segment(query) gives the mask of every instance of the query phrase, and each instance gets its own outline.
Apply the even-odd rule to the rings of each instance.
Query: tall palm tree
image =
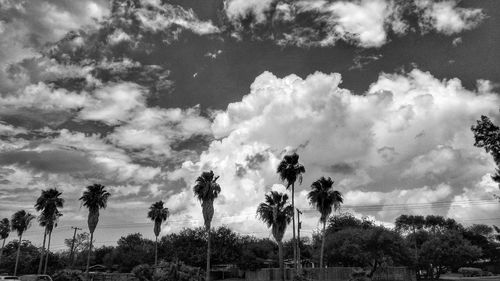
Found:
[[[85,190],[79,200],[82,201],[82,205],[89,209],[88,221],[88,225],[90,233],[90,237],[86,268],[86,274],[89,270],[90,259],[93,241],[93,234],[97,226],[99,219],[99,209],[106,209],[108,199],[111,194],[105,190],[105,186],[98,184],[92,184],[94,185],[87,186]]]
[[[2,247],[0,250],[0,263],[1,265],[1,260],[3,253],[4,248],[6,240],[8,237],[10,233],[10,222],[8,218],[5,218],[0,221],[0,239],[2,239],[3,240]]]
[[[261,203],[257,209],[257,215],[267,226],[271,228],[272,234],[278,244],[279,252],[279,263],[281,280],[285,280],[283,253],[283,247],[282,240],[286,230],[287,225],[289,224],[293,215],[293,207],[288,202],[288,195],[274,191],[272,191],[265,195],[265,202]]]
[[[294,202],[294,193],[295,183],[298,179],[300,185],[302,182],[302,174],[305,173],[305,169],[303,165],[298,162],[299,158],[299,154],[294,153],[290,155],[285,155],[282,161],[278,164],[277,172],[279,176],[282,181],[287,183],[286,189],[291,188],[292,198],[292,205],[294,211],[295,209]],[[293,241],[294,263],[296,269],[297,267],[297,247],[295,220],[295,211],[293,212],[292,216],[293,236]]]
[[[161,226],[164,221],[166,221],[169,216],[169,212],[168,208],[164,207],[164,203],[163,201],[159,201],[153,204],[152,204],[147,215],[149,219],[151,219],[154,223],[154,233],[156,238],[155,241],[155,266],[157,265],[158,255],[158,246],[157,248],[158,241],[158,237],[161,231]]]
[[[40,196],[35,203],[35,207],[36,211],[42,212],[38,219],[40,224],[40,226],[44,227],[44,236],[41,256],[38,269],[38,274],[41,274],[44,254],[46,254],[45,267],[44,273],[46,272],[47,262],[48,257],[52,231],[57,224],[57,220],[61,215],[58,209],[63,207],[64,203],[64,199],[59,197],[63,194],[55,188],[50,188],[52,189],[42,190]],[[45,248],[46,238],[49,234],[49,247],[47,247],[47,254],[45,252]]]
[[[323,259],[325,239],[326,227],[326,223],[332,211],[336,211],[340,206],[343,202],[343,198],[342,194],[338,191],[332,189],[334,182],[330,177],[326,178],[322,177],[311,184],[311,190],[307,196],[311,205],[313,205],[321,214],[320,218],[320,222],[323,223],[322,240],[321,248],[320,253],[320,268],[323,268]]]
[[[18,247],[17,252],[15,266],[14,273],[15,277],[17,275],[17,271],[19,259],[23,233],[31,226],[31,221],[36,217],[31,214],[27,212],[24,210],[20,210],[13,214],[13,215],[11,219],[11,227],[12,231],[16,231],[19,237]]]
[[[57,227],[57,225],[59,218],[59,217],[63,215],[61,213],[57,211],[57,212],[50,214],[46,213],[42,213],[39,217],[41,227],[45,227],[45,228],[49,238],[48,239],[47,250],[45,254],[45,262],[44,267],[43,274],[46,274],[47,270],[49,256],[50,250],[51,238],[52,232],[54,227]]]
[[[210,266],[211,244],[211,234],[210,230],[211,226],[211,222],[214,214],[214,209],[213,205],[214,201],[218,196],[221,191],[220,185],[216,182],[219,177],[214,175],[213,171],[208,172],[204,172],[196,179],[196,183],[193,189],[194,193],[196,197],[201,203],[204,220],[205,227],[207,234],[207,250],[206,281],[210,281]]]

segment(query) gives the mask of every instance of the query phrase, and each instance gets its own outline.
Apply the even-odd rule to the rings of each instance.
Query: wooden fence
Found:
[[[351,275],[355,268],[349,267],[331,267],[329,268],[308,268],[302,269],[305,277],[310,280],[339,281],[348,281],[351,279]],[[416,281],[416,276],[415,271],[406,267],[388,267],[376,271],[372,279],[374,281]],[[245,274],[246,281],[281,281],[279,278],[279,269],[273,268],[268,269],[263,269],[256,271],[247,271]],[[294,269],[286,269],[285,273],[286,277],[285,280],[293,280]]]

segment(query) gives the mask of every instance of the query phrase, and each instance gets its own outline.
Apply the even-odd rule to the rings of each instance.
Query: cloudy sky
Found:
[[[500,224],[500,205],[491,200],[499,190],[489,177],[495,166],[491,157],[474,145],[470,128],[482,114],[500,124],[500,53],[500,2],[493,0],[474,1],[386,0],[209,0],[80,0],[0,0],[0,217],[9,217],[20,208],[34,212],[33,205],[43,188],[56,187],[62,191],[66,202],[58,229],[54,234],[54,249],[64,249],[62,239],[72,237],[71,225],[86,228],[87,211],[77,200],[86,186],[94,182],[106,185],[112,195],[96,231],[97,245],[112,244],[122,235],[136,231],[153,238],[152,224],[146,218],[147,207],[161,199],[172,212],[163,234],[202,224],[201,207],[191,193],[195,178],[204,170],[215,170],[223,191],[216,202],[215,226],[226,225],[241,233],[269,237],[269,231],[255,217],[256,206],[269,190],[284,190],[275,171],[282,156],[296,150],[307,171],[302,185],[297,188],[296,205],[304,211],[303,235],[310,235],[318,226],[318,215],[308,204],[305,196],[313,181],[322,176],[330,176],[345,197],[345,209],[387,224],[400,214],[441,214],[465,223]],[[37,225],[28,230],[26,238],[40,244],[42,233]]]

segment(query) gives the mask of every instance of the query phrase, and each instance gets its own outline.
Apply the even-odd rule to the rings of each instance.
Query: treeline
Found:
[[[326,227],[324,251],[324,260],[326,266],[354,266],[368,268],[372,271],[379,270],[389,266],[415,266],[429,278],[439,278],[440,273],[447,271],[457,271],[459,267],[468,266],[483,267],[487,264],[500,264],[500,230],[496,227],[480,224],[465,227],[454,220],[438,216],[412,216],[402,215],[396,219],[394,230],[376,224],[368,219],[359,219],[348,213],[342,213],[329,219]],[[238,234],[227,227],[223,226],[212,230],[212,264],[233,264],[244,270],[253,270],[264,267],[277,267],[278,249],[276,242],[270,239]],[[143,237],[138,232],[120,238],[117,242],[117,246],[104,246],[93,249],[90,263],[104,265],[111,271],[128,272],[140,264],[154,264],[155,241]],[[207,232],[202,227],[193,229],[187,228],[178,233],[162,236],[158,243],[158,259],[168,261],[181,261],[188,265],[204,268],[206,261]],[[304,238],[299,243],[302,261],[318,264],[322,239],[321,230],[314,233],[312,239]],[[28,242],[22,242],[23,257],[19,265],[19,272],[26,273],[36,271],[40,255],[39,249]],[[48,272],[53,272],[70,266],[68,250],[50,255]],[[81,269],[85,268],[87,253],[86,249],[87,237],[81,233],[76,242],[76,252],[74,266]],[[17,242],[13,241],[6,245],[2,261],[4,269],[10,270],[14,267]],[[284,259],[293,260],[293,244],[289,241],[284,241]],[[66,242],[69,247],[70,238]]]

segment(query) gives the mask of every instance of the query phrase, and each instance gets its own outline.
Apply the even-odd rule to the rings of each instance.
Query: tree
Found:
[[[373,226],[368,228],[358,227],[348,227],[329,234],[326,239],[325,251],[326,255],[325,257],[329,264],[354,267],[370,267],[371,269],[367,276],[371,278],[378,268],[389,266],[405,266],[410,264],[410,260],[408,248],[403,238],[396,232],[385,228],[381,226]]]
[[[419,260],[419,264],[425,268],[427,273],[427,278],[434,280],[434,279],[438,280],[442,271],[446,268],[452,268],[457,269],[460,267],[468,265],[478,259],[481,255],[481,248],[474,246],[468,241],[464,239],[460,232],[453,230],[448,231],[440,232],[434,235],[431,235],[429,239],[422,244]]]
[[[298,179],[300,185],[302,182],[302,174],[305,173],[305,169],[303,165],[298,162],[299,158],[299,154],[294,153],[291,155],[285,155],[282,161],[278,164],[277,172],[281,180],[287,183],[286,187],[288,190],[291,186],[292,200],[292,206],[293,210],[295,210],[294,201],[294,193],[295,183]],[[295,224],[295,211],[293,211],[292,214],[292,218],[293,236],[293,240],[295,244],[294,251],[294,262],[296,268],[297,266],[297,252],[296,235],[295,233],[296,229]]]
[[[59,197],[63,194],[55,188],[50,188],[52,189],[42,190],[40,196],[37,200],[35,204],[35,210],[41,212],[41,214],[38,219],[40,223],[40,226],[44,227],[44,236],[42,249],[40,261],[38,269],[38,274],[41,274],[42,270],[43,257],[45,253],[45,245],[47,234],[49,237],[47,251],[45,259],[44,274],[46,274],[47,267],[50,248],[51,235],[54,227],[57,226],[58,217],[62,216],[58,209],[63,207],[64,203],[64,199]]]
[[[211,223],[214,213],[214,209],[213,205],[214,201],[218,196],[221,191],[220,185],[216,182],[219,176],[215,177],[213,170],[209,172],[204,172],[196,179],[196,183],[193,189],[194,193],[196,197],[201,203],[204,220],[205,227],[207,234],[207,252],[206,275],[206,281],[210,281],[210,264],[211,244],[210,233]]]
[[[0,239],[4,240],[3,241],[2,246],[0,250],[0,263],[1,265],[1,260],[3,255],[3,251],[5,246],[6,239],[7,239],[10,233],[10,222],[8,218],[3,218],[0,222]]]
[[[161,231],[161,224],[165,221],[166,221],[169,215],[169,209],[164,207],[164,203],[163,201],[159,201],[153,204],[152,204],[148,213],[148,218],[150,218],[154,223],[154,233],[156,238],[155,241],[155,267],[158,263],[157,264],[158,257],[158,237]]]
[[[343,198],[342,194],[338,191],[332,189],[334,181],[330,178],[321,177],[321,178],[312,183],[311,187],[312,189],[307,196],[311,205],[315,206],[315,207],[321,214],[320,218],[320,222],[323,223],[322,240],[320,252],[320,268],[323,268],[323,258],[325,238],[326,230],[326,226],[327,220],[332,212],[332,210],[336,211],[340,206],[343,202]]]
[[[279,263],[281,278],[284,281],[285,277],[283,255],[283,245],[282,240],[286,230],[287,225],[289,224],[293,215],[293,206],[288,204],[288,195],[274,191],[272,191],[265,195],[265,201],[258,206],[257,211],[257,216],[272,230],[272,234],[278,245],[279,253]]]
[[[493,157],[493,159],[497,166],[496,172],[491,178],[500,185],[500,128],[496,125],[487,117],[483,115],[480,120],[478,120],[476,125],[471,127],[474,134],[475,140],[474,146],[484,148],[486,152],[491,154]]]
[[[87,257],[86,272],[88,273],[89,269],[90,259],[93,241],[93,234],[97,226],[99,219],[99,209],[106,209],[108,199],[111,194],[105,190],[105,186],[98,184],[92,184],[94,185],[86,186],[87,190],[84,191],[82,196],[78,199],[82,201],[82,205],[89,209],[88,221],[88,225],[90,234],[90,240],[88,252]]]
[[[36,217],[31,214],[27,212],[24,210],[20,210],[13,214],[13,215],[11,219],[11,227],[12,231],[16,231],[19,237],[18,250],[17,250],[15,267],[14,272],[15,277],[17,275],[17,271],[19,260],[21,246],[22,236],[25,231],[31,226],[31,221]]]
[[[396,218],[395,225],[395,230],[399,232],[407,233],[411,233],[413,238],[415,263],[419,262],[418,261],[418,249],[416,232],[424,227],[425,221],[424,216],[412,215],[402,215]]]

